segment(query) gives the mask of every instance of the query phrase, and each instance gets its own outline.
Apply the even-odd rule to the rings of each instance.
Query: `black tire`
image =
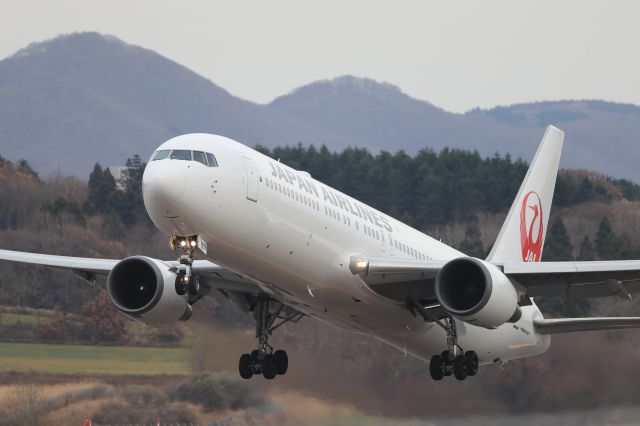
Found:
[[[432,380],[441,380],[445,377],[444,370],[444,358],[440,355],[435,355],[431,357],[429,369]]]
[[[274,359],[275,363],[276,371],[278,375],[283,375],[287,372],[288,368],[288,356],[285,350],[277,350],[274,354]]]
[[[446,350],[442,352],[441,355],[445,362],[448,360],[450,352],[449,350]]]
[[[267,355],[262,361],[262,373],[264,378],[270,380],[275,378],[277,374],[275,362],[273,355]]]
[[[467,375],[470,376],[474,376],[478,373],[479,363],[477,353],[474,351],[470,351],[465,353],[466,362],[467,366]]]
[[[253,350],[251,353],[252,360],[255,362],[258,362],[259,358],[259,355],[260,351],[256,349],[257,350]]]
[[[183,276],[179,275],[176,277],[175,284],[175,290],[177,294],[182,296],[183,295],[187,292],[187,284],[186,284],[182,281],[182,277]]]
[[[240,356],[239,365],[239,370],[240,376],[244,379],[250,379],[253,375],[251,354],[244,354]]]
[[[453,364],[453,368],[454,376],[459,380],[465,380],[467,376],[467,368],[466,359],[464,355],[459,355],[455,357]]]
[[[200,280],[198,276],[193,276],[190,280],[190,281],[188,285],[188,290],[189,294],[193,296],[197,296],[199,294],[200,290]]]

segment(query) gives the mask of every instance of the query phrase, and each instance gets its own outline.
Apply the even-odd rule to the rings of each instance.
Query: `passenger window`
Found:
[[[160,150],[156,152],[152,158],[152,161],[161,160],[166,158],[169,156],[170,150]]]
[[[208,166],[211,167],[218,167],[218,164],[216,159],[214,155],[210,153],[208,153],[207,151],[206,156],[208,160]]]
[[[191,151],[187,150],[173,150],[170,157],[171,159],[184,160],[192,160],[192,158]]]
[[[207,161],[204,153],[200,151],[193,151],[193,158],[194,160],[203,164],[206,166],[207,166]]]

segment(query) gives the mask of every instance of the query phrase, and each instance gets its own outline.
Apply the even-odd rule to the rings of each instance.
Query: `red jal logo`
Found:
[[[540,262],[543,240],[543,229],[544,227],[542,205],[541,200],[538,194],[533,191],[529,191],[523,198],[520,215],[520,232],[521,240],[522,260],[526,262]]]

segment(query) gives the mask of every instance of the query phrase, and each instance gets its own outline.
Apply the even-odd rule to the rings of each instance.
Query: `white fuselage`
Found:
[[[425,360],[446,349],[446,334],[442,328],[413,315],[404,305],[374,293],[349,268],[350,255],[359,254],[376,257],[447,260],[465,255],[458,251],[372,208],[315,180],[306,172],[297,171],[231,139],[208,134],[191,134],[174,138],[161,145],[157,150],[180,149],[210,152],[217,158],[219,167],[209,167],[195,161],[168,159],[149,162],[144,174],[143,191],[146,208],[155,225],[167,235],[200,235],[208,244],[207,259],[253,280],[269,294],[300,311],[331,324],[373,336],[407,353]],[[543,316],[535,305],[522,307],[523,316],[516,324],[509,323],[490,330],[457,321],[458,342],[462,348],[476,351],[482,363],[534,355],[545,351],[549,345],[549,337],[535,333],[532,320]]]

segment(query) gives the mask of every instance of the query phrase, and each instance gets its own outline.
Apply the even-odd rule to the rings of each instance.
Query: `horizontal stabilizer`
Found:
[[[591,331],[614,330],[640,328],[640,317],[601,317],[599,318],[578,318],[556,319],[543,319],[534,321],[534,326],[537,332],[541,334],[552,334]]]

